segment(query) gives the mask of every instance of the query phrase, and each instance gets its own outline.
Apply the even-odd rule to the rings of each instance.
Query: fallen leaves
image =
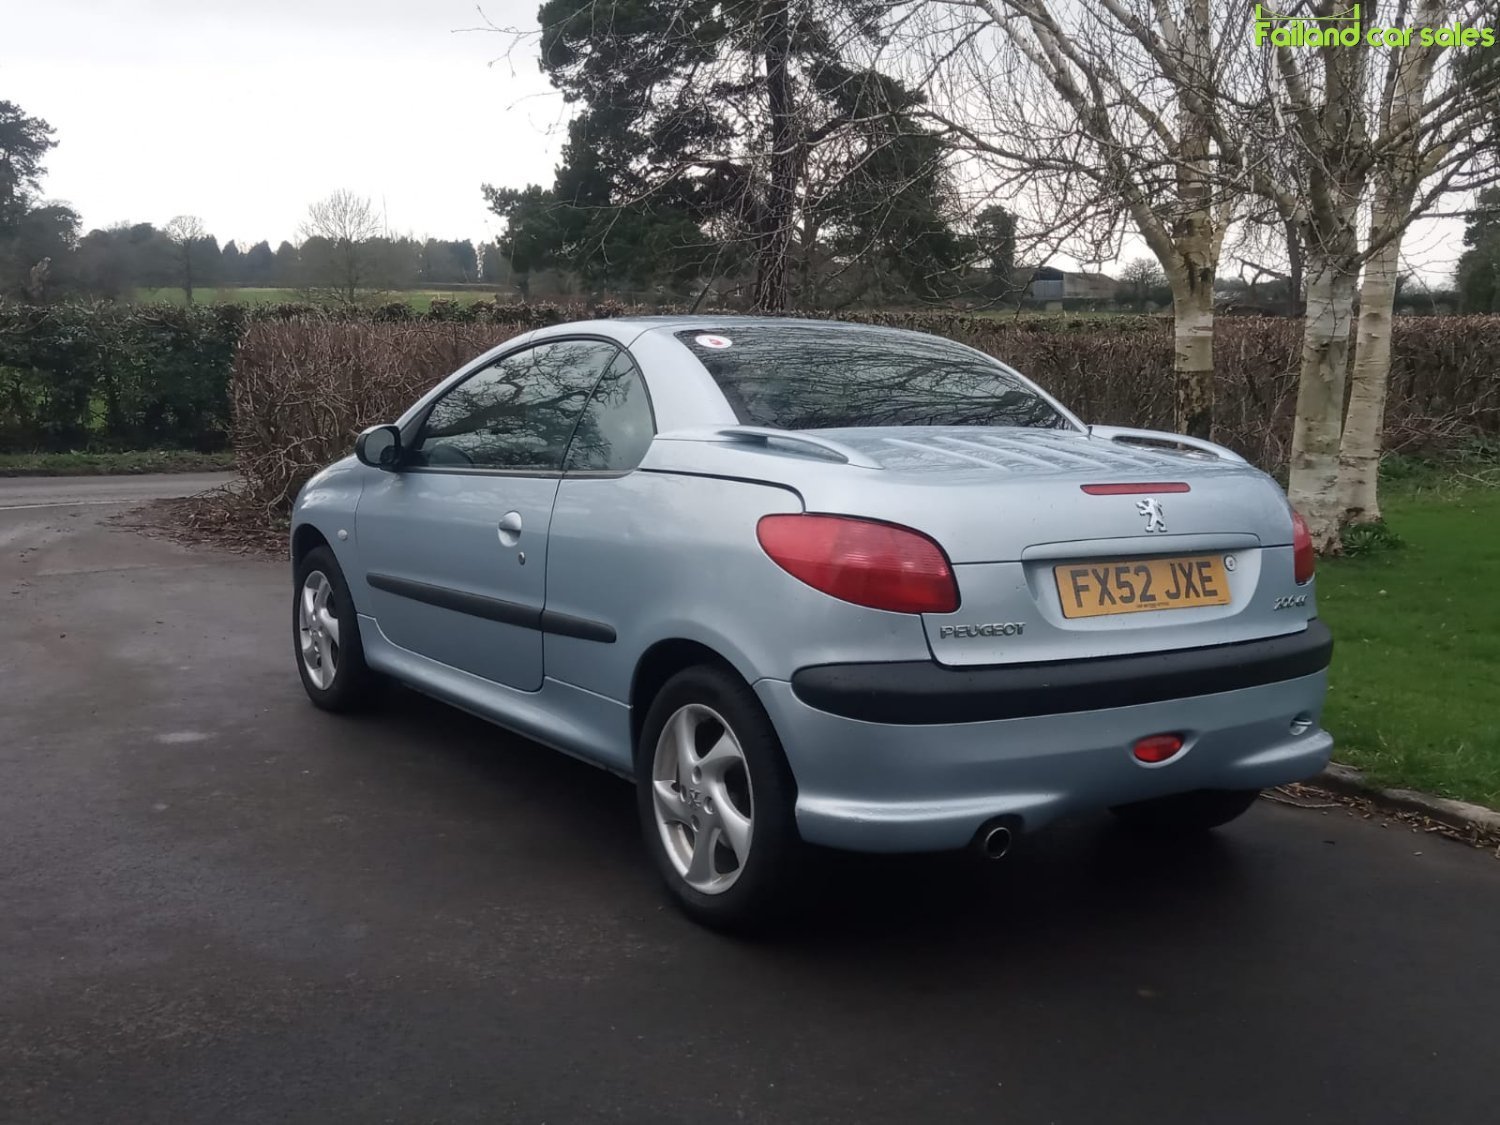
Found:
[[[1342,807],[1366,820],[1378,820],[1382,828],[1397,824],[1406,825],[1412,832],[1440,836],[1472,847],[1490,851],[1500,859],[1500,835],[1474,827],[1462,829],[1416,812],[1388,808],[1371,799],[1337,793],[1304,783],[1295,783],[1267,791],[1263,796],[1277,803],[1310,810],[1325,810]]]
[[[286,558],[288,554],[288,520],[280,517],[268,517],[263,507],[247,501],[237,486],[231,485],[183,498],[160,500],[117,516],[111,521],[117,525],[193,546],[208,546],[244,554]]]

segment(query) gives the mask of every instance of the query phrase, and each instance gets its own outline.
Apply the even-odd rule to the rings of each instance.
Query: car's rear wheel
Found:
[[[1114,807],[1110,809],[1121,822],[1134,829],[1155,834],[1174,835],[1206,832],[1236,819],[1251,808],[1259,795],[1260,790],[1197,790]]]
[[[781,918],[796,898],[797,859],[802,846],[795,827],[795,785],[775,731],[750,687],[727,669],[701,665],[676,674],[659,692],[648,711],[637,748],[638,804],[647,847],[671,893],[690,916],[708,925],[727,929],[752,930]]]
[[[294,567],[293,640],[299,675],[309,699],[320,708],[335,712],[349,712],[366,706],[372,697],[376,676],[365,663],[355,610],[343,574],[331,550],[319,546],[302,557]]]

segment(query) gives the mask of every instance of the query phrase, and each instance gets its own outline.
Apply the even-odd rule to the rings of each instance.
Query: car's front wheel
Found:
[[[1197,790],[1114,807],[1110,809],[1120,821],[1131,828],[1154,834],[1172,835],[1202,833],[1232,821],[1249,810],[1259,796],[1260,790]]]
[[[690,916],[714,927],[743,930],[757,928],[781,918],[796,899],[798,863],[802,845],[795,826],[795,784],[773,727],[752,690],[728,669],[700,665],[677,674],[661,689],[647,713],[637,751],[639,813],[647,846],[671,893]]]
[[[376,675],[365,664],[354,606],[337,560],[327,547],[318,547],[305,554],[294,567],[293,642],[300,678],[310,700],[321,709],[337,712],[354,711],[369,703]]]

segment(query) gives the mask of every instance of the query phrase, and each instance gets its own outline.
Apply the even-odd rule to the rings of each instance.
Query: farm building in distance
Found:
[[[1026,294],[1029,299],[1043,303],[1057,302],[1064,304],[1077,301],[1098,302],[1112,302],[1120,296],[1121,282],[1103,273],[1066,271],[1052,267],[1037,267],[1032,269],[1018,271],[1023,278],[1029,273]]]

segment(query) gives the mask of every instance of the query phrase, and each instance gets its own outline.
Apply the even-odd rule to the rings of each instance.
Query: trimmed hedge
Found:
[[[233,396],[237,461],[255,501],[272,511],[285,511],[303,481],[320,466],[347,453],[360,428],[395,418],[426,388],[476,354],[528,328],[601,312],[552,306],[501,306],[505,319],[485,310],[461,322],[409,315],[384,321],[302,316],[256,319],[247,330],[235,367]],[[1149,317],[1090,320],[1008,319],[934,313],[878,313],[848,316],[850,320],[930,331],[974,346],[1027,373],[1089,422],[1171,429],[1173,405],[1171,322]],[[1500,317],[1403,318],[1396,323],[1387,426],[1387,449],[1434,448],[1473,433],[1500,434]],[[1216,436],[1270,472],[1282,472],[1289,457],[1302,322],[1259,318],[1220,318],[1216,331]]]
[[[0,452],[180,448],[214,452],[232,441],[251,499],[271,510],[284,510],[307,475],[348,451],[359,428],[397,416],[420,392],[474,355],[514,335],[538,326],[636,311],[619,305],[560,305],[436,302],[427,314],[398,303],[367,309],[330,310],[304,305],[133,308],[105,305],[28,306],[0,301]],[[849,320],[928,331],[969,343],[1030,375],[1088,421],[1171,429],[1173,396],[1171,322],[1152,317],[1018,318],[926,311],[843,314]],[[1385,447],[1404,450],[1432,449],[1472,434],[1500,434],[1500,316],[1396,319]],[[1216,436],[1273,473],[1287,461],[1295,400],[1301,321],[1221,317],[1216,328]]]
[[[431,313],[416,314],[407,304],[394,303],[372,308],[329,309],[299,304],[256,306],[216,305],[187,307],[98,304],[29,305],[0,299],[0,452],[97,452],[169,448],[214,452],[229,448],[231,431],[230,382],[235,349],[249,323],[442,323],[491,325],[517,331],[587,315],[614,315],[621,306],[575,307],[434,301]]]
[[[230,428],[228,389],[234,352],[247,321],[242,310],[232,305],[186,309],[163,307],[136,308],[99,304],[29,305],[0,301],[0,452],[110,451],[173,448],[212,452],[227,448]]]
[[[232,391],[236,464],[247,484],[247,499],[273,513],[286,511],[303,483],[317,468],[350,452],[354,438],[366,426],[392,421],[438,380],[484,351],[532,326],[434,322],[378,322],[322,317],[255,321],[244,335],[235,365]]]

